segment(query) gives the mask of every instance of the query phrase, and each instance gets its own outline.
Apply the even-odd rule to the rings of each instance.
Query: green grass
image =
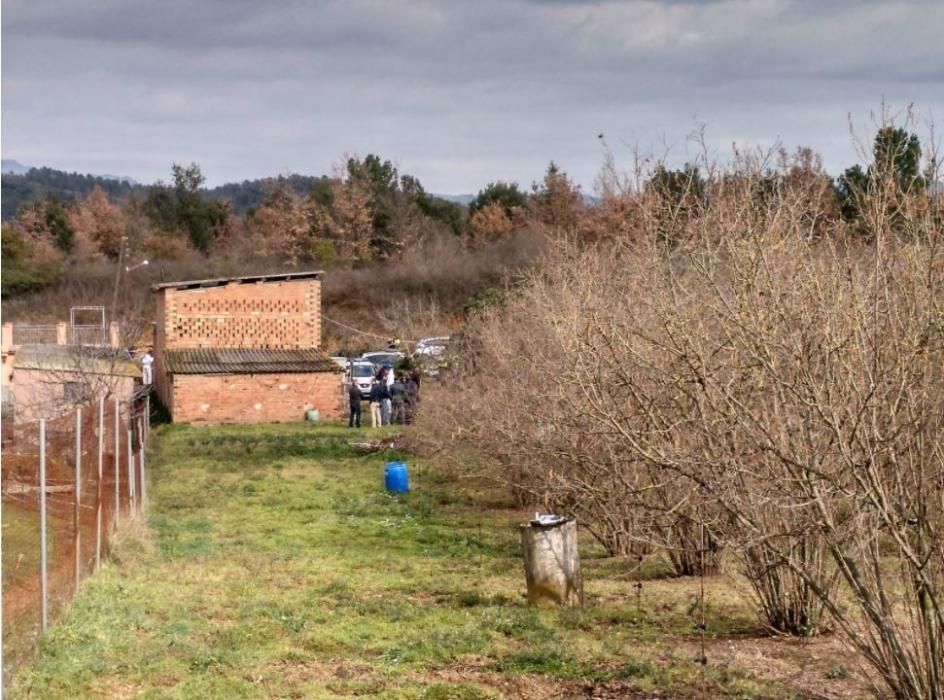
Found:
[[[538,610],[526,605],[516,526],[521,515],[457,488],[448,478],[420,470],[406,455],[356,455],[347,448],[347,440],[358,433],[342,427],[301,425],[201,428],[165,425],[154,433],[149,527],[126,532],[119,538],[110,563],[86,584],[67,615],[42,639],[38,659],[17,674],[9,690],[10,698],[262,698],[386,697],[475,699],[508,696],[522,679],[538,687],[611,683],[638,691],[696,697],[706,682],[714,693],[731,697],[792,697],[788,690],[729,668],[702,670],[684,645],[694,646],[692,607],[697,581],[646,581],[638,608],[627,563],[602,559],[587,537],[583,539],[588,605],[582,610]],[[710,582],[709,628],[714,636],[757,631],[750,609],[721,580]],[[381,484],[384,460],[404,457],[411,465],[415,491],[400,497],[386,494]]]
[[[38,511],[25,510],[6,503],[3,508],[2,529],[2,584],[4,591],[10,586],[18,586],[38,575],[40,556],[40,520]],[[54,533],[51,527],[47,531],[47,556],[52,560],[54,556]]]

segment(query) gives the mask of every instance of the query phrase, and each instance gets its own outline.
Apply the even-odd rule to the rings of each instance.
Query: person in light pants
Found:
[[[369,403],[372,428],[380,427],[383,423],[382,418],[382,391],[380,382],[375,378],[372,382],[369,397]]]
[[[142,369],[142,380],[144,385],[150,385],[153,381],[153,368],[154,358],[152,354],[152,349],[149,348],[142,357],[141,361]]]

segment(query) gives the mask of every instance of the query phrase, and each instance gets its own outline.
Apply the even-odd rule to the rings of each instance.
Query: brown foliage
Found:
[[[660,203],[630,191],[605,196],[633,236],[609,234],[602,244],[557,240],[546,260],[503,306],[486,311],[470,330],[456,376],[463,381],[462,401],[428,399],[437,411],[422,411],[418,431],[428,447],[453,456],[458,469],[475,470],[509,486],[526,500],[576,517],[614,553],[637,553],[653,547],[666,551],[680,573],[724,549],[750,581],[763,619],[774,629],[804,636],[820,629],[823,610],[897,697],[930,698],[939,694],[944,678],[944,416],[944,255],[940,197],[928,207],[902,205],[903,194],[871,196],[867,216],[875,241],[867,242],[842,229],[823,203],[824,181],[814,166],[771,173],[751,158],[742,158],[707,183],[712,195],[703,209],[686,218],[671,241],[665,239]]]
[[[511,234],[515,227],[513,221],[506,213],[503,206],[497,202],[492,202],[473,214],[470,220],[470,227],[474,236],[487,240],[495,240]]]
[[[69,209],[69,221],[75,234],[76,244],[75,254],[79,257],[93,260],[97,257],[103,256],[113,259],[117,259],[121,240],[125,227],[122,211],[109,201],[108,197],[100,187],[95,186],[85,198],[75,202]]]
[[[275,192],[265,199],[247,219],[247,225],[253,242],[259,252],[266,257],[283,256],[291,266],[310,255],[310,205],[293,191],[283,189]]]

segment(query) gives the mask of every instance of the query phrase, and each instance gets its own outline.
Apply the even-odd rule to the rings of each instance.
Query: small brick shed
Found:
[[[303,420],[306,410],[317,409],[325,420],[339,419],[343,413],[342,371],[321,349],[320,271],[162,283],[153,286],[157,309],[155,336],[155,389],[176,423],[248,423]]]

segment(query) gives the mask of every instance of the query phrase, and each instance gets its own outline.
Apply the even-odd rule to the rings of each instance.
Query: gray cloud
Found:
[[[848,134],[847,115],[864,124],[883,99],[897,107],[913,102],[922,114],[944,114],[944,51],[939,34],[944,22],[944,4],[937,2],[757,0],[579,2],[575,1],[386,2],[370,0],[265,3],[223,0],[146,2],[98,0],[69,5],[44,0],[10,0],[4,3],[2,48],[3,150],[6,157],[71,169],[126,173],[146,182],[167,175],[171,161],[199,161],[212,184],[288,171],[322,173],[346,153],[379,152],[439,191],[473,191],[496,177],[531,183],[552,158],[589,188],[602,160],[596,135],[602,131],[619,152],[627,142],[661,151],[663,142],[674,146],[670,156],[684,161],[687,133],[704,121],[710,144],[725,153],[730,143],[768,145],[779,138],[789,146],[808,145],[821,152],[833,172],[857,158]]]

